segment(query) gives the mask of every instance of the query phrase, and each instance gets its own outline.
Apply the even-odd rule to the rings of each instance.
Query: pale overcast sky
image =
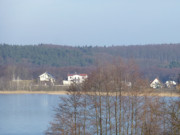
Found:
[[[164,43],[180,43],[180,0],[0,0],[0,43],[17,44],[31,44],[48,43],[64,45],[120,45]]]

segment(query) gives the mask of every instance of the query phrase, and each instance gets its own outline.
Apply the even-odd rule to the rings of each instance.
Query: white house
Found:
[[[86,74],[80,74],[74,73],[76,74],[68,74],[67,79],[68,80],[63,80],[63,85],[72,85],[70,84],[75,83],[79,84],[83,82],[84,80],[88,78],[88,75]]]
[[[166,81],[165,85],[166,85],[167,88],[171,88],[176,86],[177,83],[174,81]]]
[[[151,87],[155,89],[164,87],[163,86],[161,82],[160,82],[158,78],[153,79],[155,80],[150,84],[150,88]]]
[[[39,76],[39,80],[42,84],[43,81],[46,86],[48,82],[49,83],[51,83],[49,84],[54,85],[55,79],[52,75],[46,72],[44,73]]]

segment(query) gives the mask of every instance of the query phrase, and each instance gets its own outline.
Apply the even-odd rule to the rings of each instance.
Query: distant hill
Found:
[[[0,45],[0,56],[1,64],[9,64],[14,63],[12,64],[27,63],[32,65],[45,66],[61,67],[68,66],[87,66],[93,64],[93,60],[91,52],[88,48],[79,48],[73,47],[46,45],[30,45],[24,46],[12,45],[14,46],[8,45]]]
[[[96,64],[98,60],[102,61],[113,60],[113,58],[120,57],[125,60],[133,59],[140,67],[145,74],[145,71],[148,75],[149,70],[154,70],[153,73],[164,70],[166,70],[162,72],[169,72],[173,69],[173,71],[179,72],[180,66],[180,44],[176,44],[146,45],[120,46],[100,47],[96,46],[94,47],[90,46],[76,47],[56,45],[41,44],[41,45],[12,45],[0,44],[0,64],[1,66],[14,64],[12,65],[27,65],[39,67],[43,66],[52,67],[70,67],[74,66],[79,67],[88,67]],[[149,78],[152,78],[156,75],[154,75]],[[159,73],[156,74],[159,76]]]
[[[143,66],[147,66],[152,65],[160,67],[172,68],[175,67],[180,67],[180,44],[173,44],[151,45],[146,45],[126,46],[122,46],[100,47],[90,47],[92,46],[76,47],[63,46],[53,45],[27,45],[23,46],[17,45],[4,45],[0,44],[0,55],[1,65],[11,63],[15,64],[22,63],[29,63],[33,65],[46,65],[55,67],[78,66],[88,66],[94,64],[97,58],[100,57],[105,59],[109,59],[113,57],[121,57],[125,59],[133,59]]]

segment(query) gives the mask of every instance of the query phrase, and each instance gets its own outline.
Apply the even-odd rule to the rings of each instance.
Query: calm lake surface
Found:
[[[50,123],[53,119],[55,112],[53,111],[58,105],[60,101],[59,97],[61,96],[59,95],[38,94],[6,94],[0,94],[0,135],[42,135],[46,132],[45,131],[49,126],[49,121]],[[171,98],[166,97],[165,100],[168,102]],[[172,98],[174,99],[178,99],[177,96],[176,98]]]
[[[54,108],[58,106],[58,104],[60,101],[59,96],[60,98],[60,95],[56,95],[36,94],[10,94],[8,95],[4,94],[0,94],[0,135],[43,135],[46,129],[48,128],[49,122],[53,120],[54,112]]]

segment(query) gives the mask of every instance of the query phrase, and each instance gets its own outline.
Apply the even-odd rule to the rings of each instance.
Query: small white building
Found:
[[[63,85],[71,85],[73,83],[79,84],[83,82],[83,80],[84,82],[86,78],[87,80],[88,76],[87,74],[80,74],[74,73],[76,74],[68,74],[67,79],[68,80],[63,80]]]
[[[150,84],[150,88],[151,87],[155,89],[162,88],[163,86],[161,82],[160,82],[158,78],[153,79],[155,80]]]
[[[52,75],[46,72],[42,74],[39,76],[39,80],[41,84],[43,81],[46,86],[49,82],[51,85],[54,85],[55,79]]]
[[[166,85],[167,88],[171,88],[175,87],[177,83],[174,81],[166,81],[165,85]]]

